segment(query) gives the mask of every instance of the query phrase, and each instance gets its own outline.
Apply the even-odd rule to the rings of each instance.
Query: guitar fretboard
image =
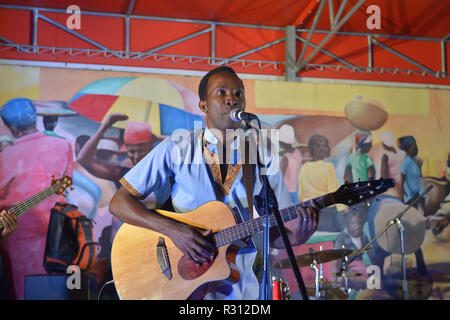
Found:
[[[213,236],[217,247],[220,247],[238,240],[248,237],[264,230],[265,217],[263,216],[250,220],[216,232]],[[336,203],[333,195],[331,192],[330,194],[297,204],[293,206],[280,210],[280,215],[284,223],[292,220],[298,218],[297,211],[300,206],[311,206],[313,200],[315,200],[319,206],[319,208],[324,208]],[[269,228],[273,227],[277,225],[276,218],[272,213],[269,217]]]
[[[47,198],[52,195],[55,194],[59,187],[59,184],[56,184],[52,185],[46,189],[31,197],[27,199],[10,209],[8,210],[13,214],[18,217],[22,214],[29,210]],[[4,223],[0,222],[0,229],[3,228],[3,224]]]

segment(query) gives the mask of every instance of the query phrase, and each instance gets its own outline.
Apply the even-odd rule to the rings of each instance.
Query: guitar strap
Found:
[[[253,173],[252,166],[249,159],[249,145],[248,141],[245,141],[245,147],[244,164],[241,160],[235,167],[228,165],[228,171],[225,179],[222,178],[220,167],[217,155],[214,154],[208,151],[206,147],[207,143],[204,138],[204,130],[202,133],[202,144],[203,154],[208,163],[215,180],[217,186],[223,191],[225,195],[228,195],[230,189],[232,184],[236,178],[240,168],[242,167],[243,173],[244,184],[246,192],[247,200],[249,211],[249,215],[250,219],[253,219]]]
[[[243,170],[243,175],[244,183],[246,191],[248,205],[249,211],[250,219],[253,219],[253,213],[254,209],[253,204],[253,188],[254,190],[253,181],[253,176],[252,167],[250,163],[249,156],[249,145],[248,141],[245,141],[245,160],[242,166]]]

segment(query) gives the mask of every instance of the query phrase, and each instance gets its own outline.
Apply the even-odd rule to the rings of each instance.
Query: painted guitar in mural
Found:
[[[31,209],[52,195],[56,194],[65,196],[67,195],[63,193],[69,188],[73,191],[72,184],[72,180],[70,177],[66,176],[59,179],[55,179],[53,175],[52,178],[51,185],[47,188],[31,197],[21,202],[8,210],[9,211],[18,217],[24,213]],[[0,230],[3,229],[3,225],[0,221]]]
[[[234,266],[236,254],[245,244],[240,240],[264,230],[262,217],[237,224],[231,211],[223,202],[211,201],[191,211],[183,214],[157,210],[158,213],[184,223],[206,230],[214,230],[212,235],[219,253],[215,260],[198,267],[179,250],[169,238],[157,232],[127,224],[123,224],[116,234],[112,249],[111,259],[113,276],[118,295],[122,299],[143,299],[176,300],[187,299],[197,287],[207,282],[225,279],[235,282],[239,280],[239,275]],[[379,179],[342,185],[337,191],[314,199],[321,209],[338,203],[350,206],[378,195],[395,185],[394,179]],[[311,200],[280,210],[281,218],[286,222],[297,218],[297,207],[301,205],[309,205]],[[276,226],[275,216],[269,216],[270,227]]]

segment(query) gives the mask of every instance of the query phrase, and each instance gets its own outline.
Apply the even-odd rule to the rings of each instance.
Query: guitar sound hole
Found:
[[[214,261],[206,263],[202,263],[201,266],[198,266],[191,260],[184,255],[179,261],[178,266],[178,272],[181,277],[186,280],[193,280],[199,277],[203,274],[211,267],[214,262]]]

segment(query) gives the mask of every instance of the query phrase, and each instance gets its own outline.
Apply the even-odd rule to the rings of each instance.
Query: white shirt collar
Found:
[[[218,140],[217,138],[207,126],[205,126],[204,139],[210,144],[216,145],[218,144]],[[231,146],[231,149],[234,150],[239,150],[240,144],[240,139],[237,139],[235,138]]]

